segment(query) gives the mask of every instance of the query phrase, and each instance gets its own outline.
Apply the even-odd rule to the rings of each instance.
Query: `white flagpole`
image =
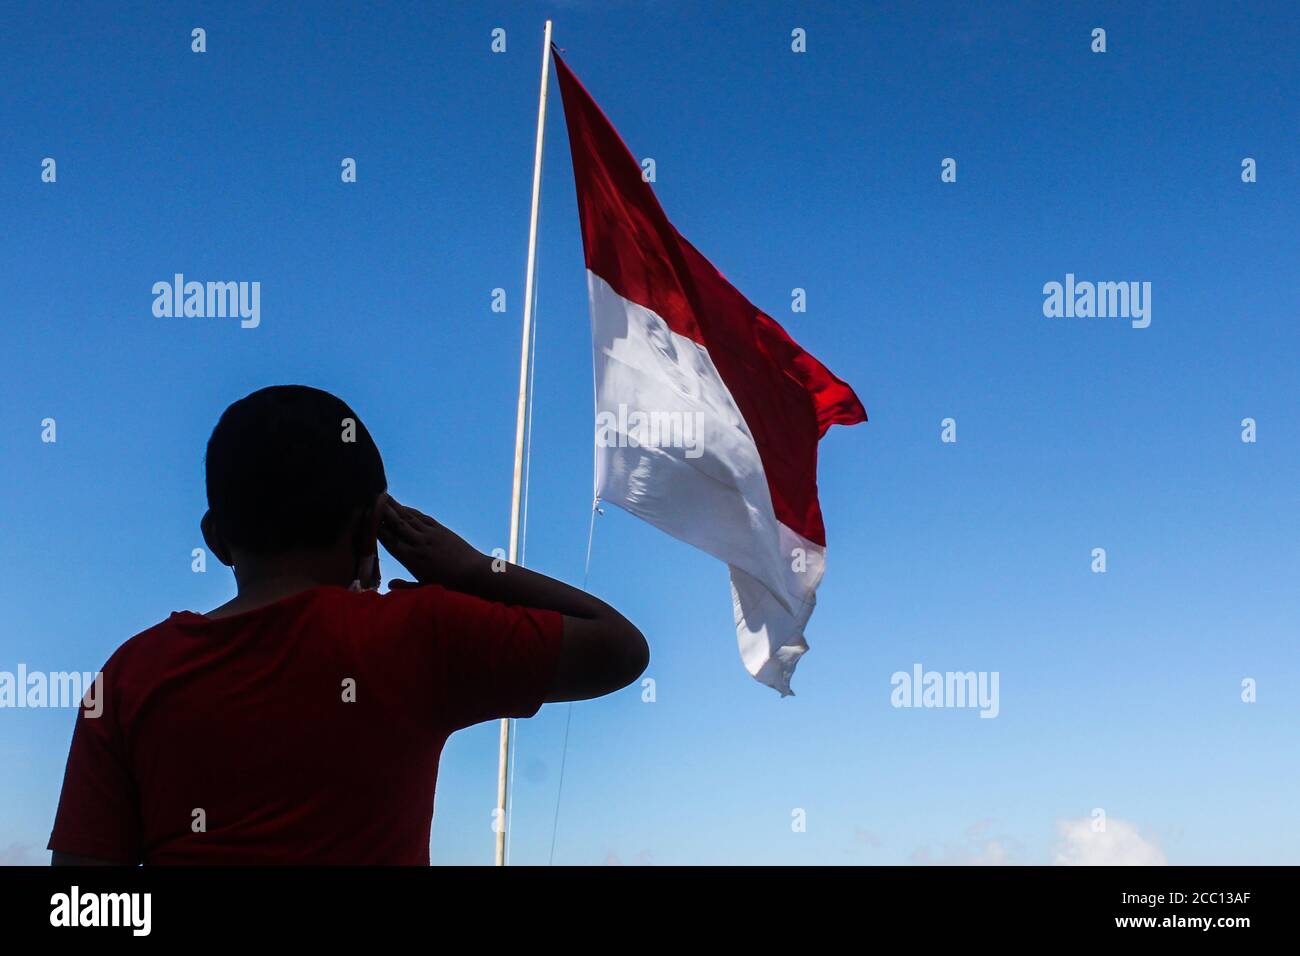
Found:
[[[543,149],[551,45],[552,21],[547,20],[545,24],[534,163],[525,289],[511,509],[508,559],[511,564],[517,563],[520,525],[520,510],[528,394],[531,371],[530,353],[532,326],[534,281]],[[511,722],[503,718],[500,722],[498,783],[495,822],[495,865],[505,866],[508,793],[508,771]]]

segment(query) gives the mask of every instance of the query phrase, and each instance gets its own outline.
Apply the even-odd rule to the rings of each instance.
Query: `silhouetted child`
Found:
[[[381,455],[359,417],[341,400],[315,388],[282,385],[255,392],[227,408],[209,439],[206,461],[208,507],[201,528],[209,550],[234,571],[238,594],[208,614],[181,611],[124,643],[103,667],[102,714],[79,713],[52,836],[54,863],[344,863],[427,864],[438,758],[449,733],[491,718],[532,716],[544,702],[585,699],[609,693],[634,681],[648,664],[647,642],[633,625],[597,598],[537,573],[485,557],[431,518],[389,497]],[[396,581],[381,595],[376,542],[407,568],[416,583]]]

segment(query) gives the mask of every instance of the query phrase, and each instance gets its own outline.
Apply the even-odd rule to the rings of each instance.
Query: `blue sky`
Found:
[[[0,524],[0,669],[93,670],[125,639],[177,609],[208,610],[234,593],[227,571],[190,572],[203,507],[202,446],[225,405],[261,385],[298,381],[338,392],[361,413],[384,453],[393,491],[487,549],[505,545],[541,21],[554,17],[556,43],[636,154],[657,160],[657,192],[676,226],[751,298],[858,391],[872,420],[823,441],[819,484],[829,537],[828,569],[790,700],[750,680],[737,658],[725,567],[611,508],[597,523],[589,587],[640,624],[652,643],[657,702],[643,703],[638,688],[573,708],[556,863],[769,863],[1050,862],[1060,850],[1059,824],[1103,808],[1120,836],[1180,864],[1296,863],[1298,690],[1297,365],[1297,16],[1290,4],[754,4],[504,3],[476,4],[16,4],[0,42],[0,207],[7,213],[0,269]],[[559,96],[552,96],[543,193],[528,563],[574,583],[582,579],[591,479],[591,362],[583,260]],[[0,859],[43,861],[74,715],[68,710],[0,710]],[[454,736],[444,755],[431,849],[434,863],[490,863],[497,727],[486,724]],[[567,710],[551,705],[519,728],[513,861],[547,861]],[[1000,715],[890,707],[890,676],[919,662],[928,669],[999,672]],[[262,323],[153,317],[151,286],[178,271],[198,280],[260,280]],[[1079,279],[1152,282],[1152,323],[1043,316],[1043,284]],[[340,183],[342,157],[357,158],[358,183]],[[940,183],[942,158],[958,160],[958,182]],[[189,51],[193,27],[207,29],[208,53]],[[507,29],[507,53],[489,52],[492,28]],[[1089,52],[1092,28],[1107,29],[1107,53]],[[807,54],[790,52],[792,28],[807,29]],[[793,287],[807,289],[808,312],[790,313]],[[508,290],[508,314],[490,311],[493,288]],[[1258,160],[1258,183],[1241,182],[1242,158]],[[58,183],[39,181],[45,156],[57,159]],[[44,417],[57,419],[58,443],[40,442]],[[940,443],[943,418],[957,420],[957,444]],[[1242,418],[1258,421],[1258,442],[1240,441]],[[1090,572],[1094,547],[1107,549],[1107,573]],[[1258,681],[1257,703],[1239,699],[1245,677]]]

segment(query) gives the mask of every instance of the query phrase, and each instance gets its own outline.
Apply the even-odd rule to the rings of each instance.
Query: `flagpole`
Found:
[[[531,376],[531,343],[536,252],[544,136],[551,46],[552,21],[548,19],[545,23],[534,162],[528,248],[524,296],[524,305],[510,522],[508,560],[512,564],[518,563],[521,493],[524,462],[528,388]],[[498,783],[495,822],[495,866],[505,866],[508,794],[508,771],[511,724],[509,719],[502,719],[500,723]]]

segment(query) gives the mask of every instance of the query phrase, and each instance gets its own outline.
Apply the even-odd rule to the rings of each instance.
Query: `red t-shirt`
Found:
[[[438,760],[445,740],[455,730],[496,717],[528,717],[537,712],[554,676],[561,646],[562,618],[557,612],[499,605],[433,585],[383,594],[322,586],[223,620],[181,611],[128,641],[104,665],[101,716],[91,718],[83,707],[76,724],[49,849],[116,862],[162,864],[427,864]]]

